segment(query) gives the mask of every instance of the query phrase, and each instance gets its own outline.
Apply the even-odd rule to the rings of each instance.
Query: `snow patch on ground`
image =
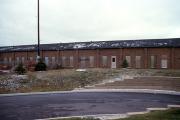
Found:
[[[26,75],[12,75],[3,80],[1,80],[0,84],[0,88],[4,88],[12,90],[14,90],[20,87],[20,86],[24,86],[20,83],[24,83],[28,80],[28,76]]]
[[[78,69],[75,71],[84,72],[87,70],[85,69]]]
[[[103,80],[101,83],[95,84],[91,86],[85,86],[85,88],[94,87],[97,85],[103,85],[107,83],[112,83],[118,81],[124,81],[126,79],[132,79],[137,76],[123,75],[119,75],[119,77],[115,77],[117,78]]]
[[[28,79],[28,76],[26,75],[12,75],[11,77],[19,80],[22,79]]]
[[[10,73],[10,70],[0,70],[0,72],[5,73]]]

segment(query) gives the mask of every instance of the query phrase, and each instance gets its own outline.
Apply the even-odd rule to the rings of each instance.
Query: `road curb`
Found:
[[[160,94],[176,95],[180,95],[180,92],[175,91],[163,90],[146,89],[74,89],[76,90],[68,91],[60,91],[44,92],[38,92],[22,93],[18,93],[4,94],[0,94],[0,97],[7,96],[14,96],[29,95],[36,95],[51,94],[57,94],[72,93],[81,93],[85,92],[83,93],[88,92],[120,92],[135,93],[145,93]]]
[[[180,95],[180,92],[176,91],[164,90],[148,89],[77,89],[72,91],[79,92],[123,92],[138,93],[146,93],[161,94],[165,94],[176,95]]]

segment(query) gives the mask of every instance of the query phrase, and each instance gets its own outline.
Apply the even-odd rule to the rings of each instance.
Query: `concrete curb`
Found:
[[[168,108],[180,108],[180,105],[168,105]]]
[[[7,96],[15,96],[30,95],[36,95],[51,94],[58,94],[71,93],[75,93],[90,92],[125,92],[129,93],[127,92],[132,93],[145,93],[160,94],[175,95],[180,95],[180,92],[175,91],[163,90],[146,89],[74,89],[76,90],[68,91],[60,91],[44,92],[36,92],[24,93],[20,93],[4,94],[0,94],[0,97]]]
[[[72,91],[77,92],[123,92],[138,93],[146,93],[159,94],[163,94],[176,95],[180,95],[180,92],[177,91],[163,90],[147,89],[77,89]]]
[[[155,77],[164,78],[176,78],[174,79],[179,78],[180,78],[180,77],[167,76],[136,76],[141,78],[142,77],[146,77],[157,78]],[[135,75],[134,77],[136,77]]]
[[[168,107],[166,108],[147,108],[146,111],[136,112],[130,112],[123,114],[103,114],[91,115],[77,116],[61,117],[50,118],[40,119],[35,119],[38,120],[53,120],[60,119],[75,118],[86,118],[90,117],[94,118],[98,118],[102,120],[110,120],[114,119],[125,118],[129,117],[133,115],[139,115],[148,113],[152,111],[163,110],[167,110],[171,108],[180,108],[180,105],[168,105]]]

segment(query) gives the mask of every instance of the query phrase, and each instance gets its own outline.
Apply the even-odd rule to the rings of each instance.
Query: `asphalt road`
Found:
[[[107,92],[109,93],[101,92],[92,92],[82,93],[77,92],[77,93],[46,94],[40,95],[34,95],[12,96],[1,96],[0,99],[0,120],[28,120],[44,118],[62,116],[62,117],[69,116],[83,115],[106,114],[116,114],[130,112],[142,111],[146,109],[148,107],[165,107],[169,104],[175,104],[180,105],[180,96],[170,95],[157,94],[143,93],[129,93]]]

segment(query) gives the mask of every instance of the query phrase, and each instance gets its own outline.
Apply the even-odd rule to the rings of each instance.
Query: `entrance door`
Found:
[[[111,68],[116,68],[116,56],[111,56]]]

